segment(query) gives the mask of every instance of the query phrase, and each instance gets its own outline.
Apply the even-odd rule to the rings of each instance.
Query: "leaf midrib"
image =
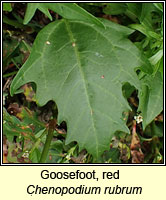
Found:
[[[76,46],[73,46],[76,58],[78,64],[78,68],[83,81],[83,85],[85,89],[84,88],[85,92],[87,101],[89,108],[89,112],[90,110],[89,114],[91,113],[92,109],[90,102],[90,101],[87,91],[88,91],[85,80],[84,72],[82,70],[80,58],[79,52],[77,46],[77,44],[74,45]],[[64,20],[66,27],[68,33],[72,44],[76,42],[75,41],[74,37],[70,28],[70,26],[67,20]],[[96,144],[96,152],[98,158],[98,143],[97,136],[96,132],[97,132],[95,127],[95,123],[93,117],[93,113],[91,116],[92,123],[92,127],[95,134]]]

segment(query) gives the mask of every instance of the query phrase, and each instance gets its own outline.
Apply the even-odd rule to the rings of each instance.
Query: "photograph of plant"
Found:
[[[164,163],[163,101],[163,3],[134,2],[130,3],[56,3],[29,3],[23,2],[3,3],[3,66],[2,70],[3,112],[3,148],[3,163],[22,163],[26,164],[45,163],[55,164],[62,163],[83,163],[148,164],[159,163]]]

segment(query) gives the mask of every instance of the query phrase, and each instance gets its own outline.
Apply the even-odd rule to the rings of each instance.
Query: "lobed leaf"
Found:
[[[126,37],[133,32],[131,29],[119,25],[103,19],[102,22],[106,28],[104,29],[98,26],[80,21],[72,20],[68,21],[63,19],[49,24],[39,33],[34,43],[30,57],[18,72],[11,85],[11,96],[15,93],[20,86],[28,82],[35,82],[37,86],[36,97],[39,105],[43,105],[50,100],[54,100],[58,107],[58,124],[65,120],[67,124],[67,132],[66,145],[72,141],[77,141],[79,145],[80,150],[86,148],[95,158],[99,158],[102,153],[109,148],[110,141],[114,133],[117,131],[129,132],[122,115],[124,111],[131,109],[122,93],[122,85],[127,82],[139,90],[141,89],[140,82],[135,71],[139,67],[144,71],[149,73],[153,72],[149,64],[141,54],[139,50]]]

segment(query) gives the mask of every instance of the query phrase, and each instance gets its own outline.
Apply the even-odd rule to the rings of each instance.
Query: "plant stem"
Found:
[[[27,27],[25,25],[21,24],[16,20],[12,20],[8,18],[5,16],[3,16],[3,22],[7,24],[15,27],[15,28],[19,28],[25,30],[26,30]]]
[[[12,72],[11,72],[3,75],[3,78],[9,77],[16,74],[18,72],[16,71]]]
[[[38,148],[39,144],[40,146],[41,139],[42,139],[45,134],[46,136],[47,130],[46,128],[38,139],[37,139],[30,152],[30,154],[34,152],[33,151],[37,148]]]
[[[19,71],[20,68],[19,67],[13,58],[11,60],[17,68]]]
[[[55,129],[56,125],[56,119],[54,119],[50,121],[49,126],[48,133],[44,147],[42,153],[39,163],[45,163],[46,161],[46,160],[49,150],[50,145],[53,137],[53,133]]]

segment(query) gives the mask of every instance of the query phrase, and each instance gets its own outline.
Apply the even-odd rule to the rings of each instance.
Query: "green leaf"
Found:
[[[52,17],[49,12],[48,9],[47,5],[44,3],[29,3],[28,2],[26,11],[23,24],[28,24],[28,23],[32,18],[34,15],[37,9],[38,9],[43,12],[46,16],[48,16],[49,19],[52,20]]]
[[[141,16],[139,17],[140,23],[145,25],[145,27],[149,27],[152,31],[153,29],[152,23],[153,25],[152,12],[155,11],[156,11],[156,9],[154,5],[150,3],[142,3],[142,7]]]
[[[12,8],[11,3],[3,3],[3,11],[10,11],[8,12],[12,11]]]
[[[161,73],[162,79],[163,81],[163,60],[161,58],[161,61],[159,63],[159,72]]]
[[[27,24],[31,19],[35,13],[36,9],[38,9],[46,15],[51,21],[52,19],[52,18],[48,10],[48,9],[52,10],[60,15],[65,18],[68,19],[82,20],[88,22],[104,27],[100,20],[95,17],[79,6],[77,4],[73,3],[28,3],[28,4],[25,17],[24,20],[24,24]]]
[[[148,29],[149,31],[148,27],[144,26],[141,24],[130,24],[129,27],[134,29],[140,32],[148,37],[150,37],[148,33]]]
[[[22,107],[22,109],[20,113],[17,113],[17,117],[20,117],[24,123],[24,124],[29,125],[32,127],[33,131],[34,134],[38,133],[41,129],[45,128],[45,124],[43,122],[39,121],[38,117],[36,113],[31,111],[27,108],[26,107]]]
[[[118,149],[119,148],[111,148],[110,150],[104,153],[103,157],[104,157],[103,161],[111,163],[121,163],[121,160],[119,159],[120,155],[120,153]]]
[[[127,83],[123,86],[122,90],[123,88],[123,95],[127,98],[129,98],[134,91],[136,89],[128,83]]]
[[[125,14],[127,14],[131,19],[135,19],[140,17],[142,8],[142,4],[140,3],[126,3],[128,7]]]
[[[18,163],[18,161],[16,155],[13,155],[13,151],[16,149],[16,145],[12,143],[9,143],[8,151],[7,160],[12,163]]]
[[[35,82],[37,86],[36,98],[39,105],[43,105],[50,100],[54,100],[58,107],[58,124],[65,120],[67,124],[67,133],[66,144],[76,140],[79,144],[80,150],[85,148],[97,159],[105,150],[109,149],[109,144],[113,135],[117,130],[125,132],[129,132],[122,115],[123,111],[129,110],[130,108],[122,93],[122,84],[128,82],[136,88],[140,90],[140,82],[136,74],[135,69],[139,67],[150,74],[152,71],[151,67],[135,46],[126,37],[133,32],[130,29],[103,19],[106,29],[80,21],[69,21],[64,19],[49,24],[39,33],[34,43],[30,57],[20,70],[14,79],[11,85],[11,96],[15,93],[20,86],[28,82]]]
[[[151,57],[149,59],[150,63],[153,65],[157,64],[162,58],[163,56],[163,49],[160,49],[158,52]]]
[[[32,162],[33,163],[39,163],[39,162],[41,156],[41,152],[39,151],[40,150],[36,148],[30,155],[29,158]]]
[[[163,123],[159,122],[161,123],[155,124],[155,122],[153,122],[152,125],[151,129],[153,130],[151,132],[153,133],[150,133],[154,135],[152,136],[163,137],[163,133],[164,135],[163,130],[164,130]]]
[[[49,152],[49,156],[47,156],[47,158],[46,163],[51,163],[49,162],[54,163],[58,163],[62,160],[63,156],[62,158],[63,150],[63,142],[60,140],[55,140],[57,141],[52,141],[52,142],[50,146]],[[51,158],[51,159],[49,158],[50,156]]]
[[[107,3],[107,6],[103,9],[104,13],[112,15],[116,15],[124,13],[126,11],[127,7],[126,3]]]
[[[28,127],[26,123],[22,122],[17,118],[15,116],[11,116],[6,110],[7,109],[3,108],[3,132],[5,136],[6,134],[6,138],[7,137],[9,141],[13,141],[14,136],[18,136],[22,137],[24,135],[26,137],[31,137],[32,135],[32,129],[29,127]]]
[[[163,3],[153,3],[156,8],[162,12],[163,12]]]
[[[3,71],[5,71],[5,69],[7,66],[11,61],[11,59],[15,56],[18,49],[19,43],[19,41],[15,39],[9,40],[5,39],[3,42]]]
[[[56,12],[60,15],[66,19],[79,20],[80,20],[94,24],[95,24],[101,27],[104,27],[101,21],[89,13],[81,7],[74,3],[59,3],[51,4],[53,3],[48,3],[48,8]]]
[[[142,112],[143,120],[143,128],[145,129],[148,124],[152,122],[152,121],[156,116],[160,114],[163,109],[163,83],[162,79],[161,74],[160,72],[157,72],[154,77],[152,76],[147,76],[142,80],[143,90],[139,92],[139,101],[140,101],[138,110]]]
[[[5,108],[3,108],[3,127],[4,135],[6,135],[9,140],[12,141],[14,136],[18,136],[22,138],[22,137],[34,139],[34,134],[35,134],[42,129],[45,128],[45,125],[37,119],[37,116],[32,112],[26,108],[22,108],[22,111],[19,113],[17,113],[17,117],[11,115],[7,112]],[[21,119],[22,119],[22,121],[18,120]],[[17,118],[18,116],[19,118],[19,119]]]

